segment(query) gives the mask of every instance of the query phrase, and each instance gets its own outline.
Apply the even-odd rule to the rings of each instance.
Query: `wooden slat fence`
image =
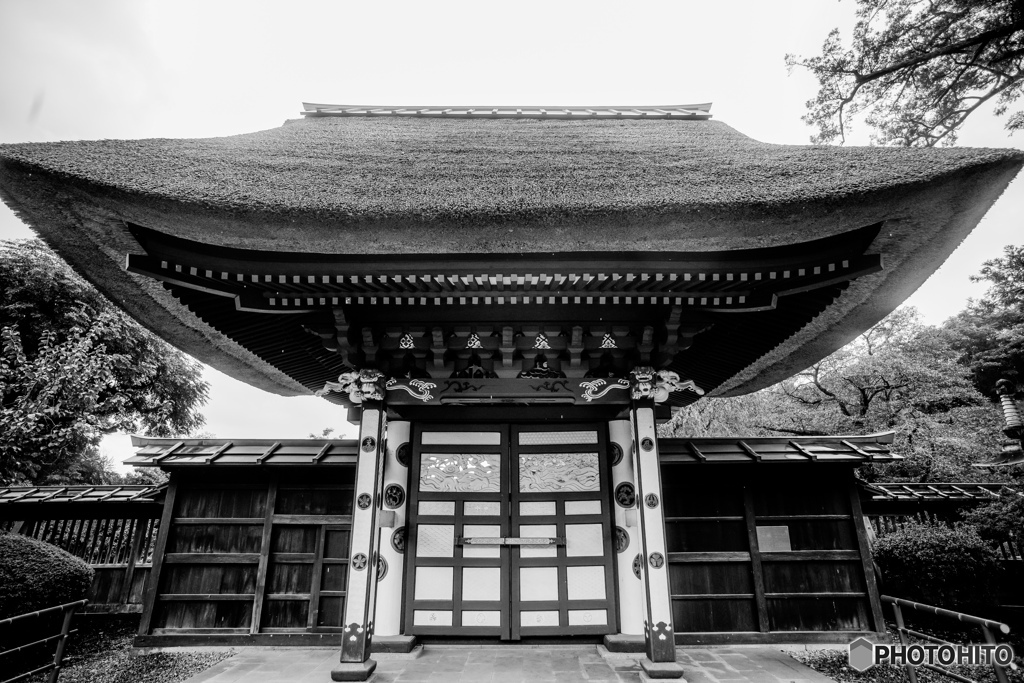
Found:
[[[147,579],[151,569],[159,523],[159,519],[145,518],[106,517],[98,518],[92,517],[78,518],[63,517],[16,521],[4,520],[4,528],[54,545],[85,561],[94,569],[93,582],[88,595],[89,603],[86,611],[141,611]]]
[[[151,562],[158,519],[134,519],[106,518],[102,519],[49,519],[29,521],[21,528],[20,533],[46,542],[61,548],[94,566],[115,565],[127,565],[131,559],[135,534],[141,535],[135,563],[146,564]]]

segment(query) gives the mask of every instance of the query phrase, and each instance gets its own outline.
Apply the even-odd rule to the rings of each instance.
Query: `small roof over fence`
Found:
[[[904,459],[899,455],[892,453],[890,448],[894,435],[892,432],[860,436],[808,437],[728,437],[685,439],[671,438],[658,440],[662,462],[684,464],[735,463],[771,463],[796,462],[861,464],[872,462],[888,462]]]
[[[806,462],[859,464],[867,462],[889,462],[903,457],[890,452],[893,432],[862,436],[812,437],[774,437],[678,439],[659,439],[662,462],[679,463],[707,463]],[[351,465],[355,463],[358,449],[357,440],[330,440],[308,439],[277,441],[266,439],[244,439],[238,440],[153,438],[132,436],[133,445],[139,450],[124,463],[139,466],[268,465],[314,466],[325,465]]]
[[[1004,497],[1024,497],[1024,493],[1014,488],[1001,483],[953,483],[947,482],[919,483],[884,482],[886,483],[864,483],[863,487],[871,496],[872,501],[982,501],[993,500]]]
[[[132,445],[138,449],[134,456],[125,460],[126,464],[145,467],[220,465],[324,466],[329,465],[355,465],[358,447],[356,440],[339,440],[305,439],[279,441],[255,439],[181,439],[132,436]]]
[[[15,486],[0,488],[0,505],[4,504],[73,503],[77,504],[90,503],[147,503],[158,502],[162,497],[167,485],[95,485],[80,485],[78,486]]]

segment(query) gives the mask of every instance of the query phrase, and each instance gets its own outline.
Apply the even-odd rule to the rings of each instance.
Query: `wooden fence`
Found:
[[[3,522],[5,529],[55,545],[80,558],[94,568],[94,576],[88,597],[89,603],[84,611],[97,612],[141,612],[146,582],[151,569],[159,519],[110,517],[106,518],[59,518]]]

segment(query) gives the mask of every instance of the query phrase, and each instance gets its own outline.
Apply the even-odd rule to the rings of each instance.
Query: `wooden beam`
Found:
[[[153,614],[156,606],[158,591],[158,586],[163,564],[166,547],[172,522],[178,485],[175,477],[172,473],[168,486],[155,546],[152,567],[148,576],[142,615],[139,628],[139,635],[145,636],[150,634]]]
[[[248,601],[253,599],[253,594],[245,594],[208,593],[204,594],[160,594],[158,598],[162,601]]]
[[[860,448],[856,445],[847,440],[841,440],[840,443],[845,446],[864,459],[869,461],[873,460],[873,456]]]
[[[41,489],[34,487],[12,498],[7,499],[3,502],[12,502],[21,500],[39,491]]]
[[[324,458],[328,455],[333,446],[331,443],[325,443],[318,452],[313,458],[312,462],[315,464],[320,462]]]
[[[324,525],[320,525],[316,531],[315,552],[312,568],[312,578],[311,591],[308,597],[309,602],[307,612],[307,631],[314,631],[318,625],[320,585],[322,580],[323,557],[326,533]]]
[[[67,491],[67,487],[60,487],[55,490],[44,497],[35,499],[30,502],[42,502],[54,498],[63,492]]]
[[[743,485],[743,497],[744,513],[746,524],[752,574],[758,621],[758,630],[763,633],[768,632],[769,628],[768,610],[764,582],[762,560],[756,530],[756,519],[752,492],[749,486]]]
[[[737,443],[742,450],[749,456],[755,460],[759,462],[763,460],[763,456],[752,448],[747,443],[740,439]]]
[[[266,449],[266,451],[257,458],[256,463],[262,465],[283,445],[279,442],[275,442]]]
[[[707,462],[707,458],[693,442],[690,441],[686,444],[689,451],[701,462]]]
[[[119,600],[120,604],[128,605],[131,594],[132,586],[139,555],[141,551],[141,543],[144,535],[143,528],[149,520],[137,519],[128,521],[131,526],[131,541],[129,555],[127,562],[122,589]]]
[[[123,487],[117,487],[112,490],[106,494],[96,499],[98,501],[103,501],[108,499],[115,495],[119,492],[123,490]]]
[[[250,628],[250,633],[255,634],[259,632],[261,624],[263,606],[265,598],[265,590],[272,536],[274,510],[276,505],[277,491],[277,479],[273,478],[269,484],[267,493],[260,550],[260,556],[257,574],[253,610]],[[319,577],[313,577],[314,582]]]
[[[226,442],[219,447],[214,453],[207,457],[206,464],[211,464],[225,453],[229,449],[233,446],[232,442]]]
[[[868,537],[865,518],[863,514],[858,488],[851,472],[849,477],[848,492],[855,530],[857,537],[862,569],[864,575],[868,599],[875,630],[880,633],[885,633],[886,629],[881,604]]]
[[[164,555],[164,564],[259,564],[261,553],[168,553]]]
[[[820,561],[853,560],[861,559],[859,550],[803,550],[801,551],[787,551],[761,552],[762,563],[774,561]]]
[[[750,552],[729,551],[723,552],[673,552],[669,553],[669,563],[701,563],[726,562],[730,563],[737,562],[749,562],[751,558]]]
[[[802,455],[803,455],[812,461],[818,461],[818,456],[806,448],[801,444],[795,440],[791,440],[787,443]]]
[[[151,458],[151,463],[158,464],[173,454],[185,445],[185,441],[179,441],[171,446],[168,450],[161,454]]]
[[[95,490],[95,487],[90,487],[81,492],[74,496],[68,498],[68,501],[76,501],[82,498]]]

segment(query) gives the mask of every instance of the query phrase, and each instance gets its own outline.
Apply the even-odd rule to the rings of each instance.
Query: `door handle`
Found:
[[[505,545],[526,546],[565,546],[565,537],[507,537],[505,540]]]
[[[565,537],[463,537],[461,536],[456,539],[456,545],[462,546],[467,545],[506,546],[565,546]]]
[[[470,545],[499,546],[504,545],[505,537],[466,537],[458,536],[455,544],[459,546]]]

